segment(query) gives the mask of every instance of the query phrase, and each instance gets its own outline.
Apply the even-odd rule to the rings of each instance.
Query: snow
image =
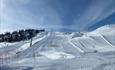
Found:
[[[115,27],[113,26],[105,26],[100,28],[99,28],[94,31],[90,32],[82,32],[82,34],[78,32],[67,33],[59,32],[46,32],[38,34],[37,36],[32,39],[32,45],[30,48],[30,40],[22,42],[10,43],[0,43],[0,65],[2,66],[6,66],[13,67],[10,69],[15,70],[15,67],[20,68],[16,70],[18,70],[22,69],[23,70],[23,66],[26,68],[30,67],[34,68],[31,70],[115,70]],[[5,56],[8,55],[8,57]],[[17,53],[18,52],[20,53]]]
[[[23,51],[30,47],[30,43],[27,43],[23,45],[17,50],[19,51]]]
[[[4,43],[0,43],[0,48],[1,48],[14,45],[18,43],[12,43],[2,42]]]
[[[45,56],[50,59],[54,60],[59,59],[70,59],[75,58],[75,56],[71,54],[68,54],[63,52],[51,51],[47,51],[43,52],[40,52],[40,54]]]
[[[32,41],[32,45],[41,40],[47,37],[49,34],[40,38],[35,39],[37,40]],[[39,37],[39,36],[38,35],[38,37]]]
[[[23,45],[17,50],[18,52],[23,51],[30,47],[30,42],[28,43],[26,43]],[[38,35],[35,39],[35,40],[32,41],[32,45],[33,45],[46,37],[47,35],[42,37],[41,38],[39,33]],[[38,38],[38,37],[39,37],[40,38]],[[36,39],[36,38],[37,38],[37,39]]]

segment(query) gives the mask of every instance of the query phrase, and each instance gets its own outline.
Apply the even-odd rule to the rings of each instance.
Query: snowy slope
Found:
[[[25,70],[22,68],[26,67],[25,68],[31,67],[31,70],[33,69],[34,70],[105,70],[103,69],[110,70],[115,70],[115,31],[115,27],[113,26],[105,26],[94,30],[96,31],[82,33],[78,32],[69,33],[55,32],[44,32],[39,34],[35,37],[32,40],[32,46],[30,46],[30,40],[28,41],[13,43],[6,43],[4,46],[4,43],[0,43],[0,65],[4,65],[10,67],[11,67],[12,70],[16,68],[20,70]]]

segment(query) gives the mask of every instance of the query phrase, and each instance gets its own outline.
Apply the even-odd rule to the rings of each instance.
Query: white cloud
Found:
[[[9,29],[13,30],[17,29],[30,28],[44,28],[57,30],[64,29],[79,30],[84,30],[84,28],[88,27],[88,26],[93,24],[107,17],[114,12],[115,12],[115,5],[114,7],[110,7],[114,4],[114,0],[107,0],[109,1],[103,0],[92,0],[92,3],[86,7],[86,8],[83,13],[74,18],[73,21],[70,26],[64,26],[62,22],[64,21],[60,18],[64,15],[61,15],[58,10],[57,12],[56,9],[52,8],[49,2],[54,0],[0,0],[1,2],[0,10],[0,14],[1,18],[0,17],[1,22],[0,27],[0,30],[8,31]],[[66,13],[66,8],[59,5],[60,12],[61,11],[63,11],[63,13]],[[64,9],[65,11],[62,10]],[[68,15],[67,17],[69,17]]]
[[[3,4],[5,5],[4,11],[3,9],[2,12],[3,10],[1,21],[2,19],[1,23],[1,27],[0,30],[3,30],[0,32],[4,31],[15,30],[19,29],[32,28],[47,28],[56,27],[56,26],[61,24],[61,21],[59,16],[57,12],[48,6],[48,5],[45,0],[38,0],[38,3],[33,2],[36,0],[31,1],[33,0],[4,0]],[[32,6],[30,6],[31,8],[29,9],[30,8],[27,6],[31,5],[31,2],[34,3]],[[34,9],[32,10],[31,9],[34,8],[36,8]],[[36,10],[35,9],[39,9],[37,10]],[[33,10],[34,10],[35,10],[34,12]]]

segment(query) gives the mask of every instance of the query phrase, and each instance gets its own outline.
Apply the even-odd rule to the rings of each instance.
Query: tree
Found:
[[[0,42],[4,42],[4,34],[0,34]]]
[[[30,29],[25,29],[27,30],[22,30],[11,32],[13,33],[7,32],[4,34],[0,34],[0,42],[14,42],[21,41],[24,40],[22,41],[31,39],[34,37],[38,34],[38,33],[46,31],[44,29],[40,30]]]
[[[26,39],[25,35],[26,37],[25,32],[24,30],[19,30],[20,38],[20,40],[25,40]]]
[[[11,36],[10,32],[6,32],[4,35],[4,40],[7,42],[9,42],[11,38]]]

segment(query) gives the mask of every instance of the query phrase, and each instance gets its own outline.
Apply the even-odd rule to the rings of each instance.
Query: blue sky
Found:
[[[11,31],[21,29],[32,28],[39,29],[44,28],[50,31],[85,31],[92,30],[106,24],[115,24],[115,0],[0,0],[0,32]]]

